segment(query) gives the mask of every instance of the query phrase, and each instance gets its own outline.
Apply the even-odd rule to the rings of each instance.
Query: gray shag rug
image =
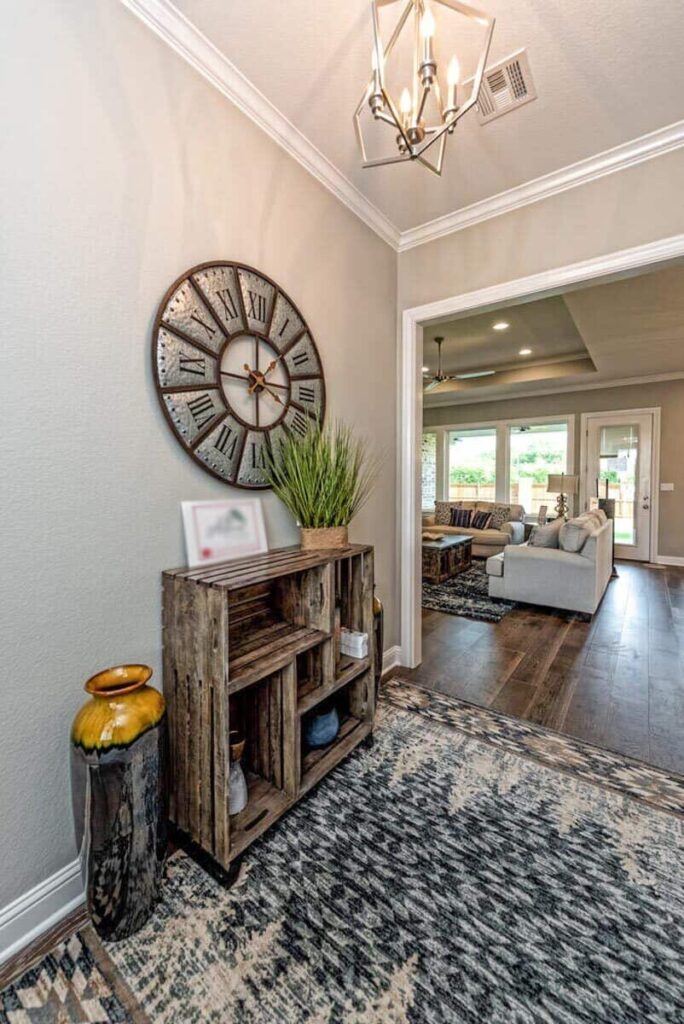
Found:
[[[104,972],[90,988],[90,1016],[75,1016],[74,1001],[57,1017],[55,990],[80,989],[79,957],[92,977],[99,957],[86,932],[72,939],[71,959],[61,956],[60,976],[42,966],[13,985],[0,999],[2,1022],[149,1021],[158,1024],[554,1024],[673,1024],[684,1020],[684,779],[493,711],[393,681],[383,687],[373,747],[357,751],[246,853],[238,883],[225,891],[184,854],[176,852],[170,861],[162,899],[151,921],[132,939],[107,945],[106,954],[141,1011],[134,1019],[124,1001],[108,1000]]]
[[[469,569],[440,584],[434,584],[423,580],[422,587],[422,607],[428,609],[487,622],[498,622],[516,607],[516,603],[500,599],[488,597],[488,579],[484,561],[474,561]]]

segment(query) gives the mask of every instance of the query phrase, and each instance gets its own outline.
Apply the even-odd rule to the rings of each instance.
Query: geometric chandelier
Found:
[[[354,114],[355,127],[364,168],[417,160],[438,175],[442,172],[446,140],[453,132],[459,120],[477,103],[495,23],[494,18],[459,0],[386,0],[372,0],[373,43],[370,81]],[[438,62],[435,14],[438,8],[440,12],[440,27],[455,32],[457,41],[469,32],[470,49],[477,52],[476,69],[469,82],[470,94],[459,106],[461,69],[456,52],[450,52],[448,63]],[[388,125],[383,143],[390,154],[369,159],[362,121],[369,107],[373,122]],[[403,10],[386,45],[382,42],[378,9],[393,3],[404,3]],[[389,86],[390,78],[401,90],[398,99]],[[438,142],[430,160],[423,154]]]

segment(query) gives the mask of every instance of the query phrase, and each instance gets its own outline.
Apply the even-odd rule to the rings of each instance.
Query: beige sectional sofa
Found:
[[[503,553],[488,559],[486,567],[489,578],[489,597],[530,603],[593,615],[598,607],[611,577],[613,564],[613,522],[606,519],[604,512],[592,512],[578,517],[561,526],[556,546],[534,546],[534,538],[527,544],[506,548]]]
[[[521,545],[524,540],[524,509],[522,505],[471,500],[435,502],[435,514],[423,519],[423,533],[438,532],[447,535],[467,535],[473,538],[472,555],[487,558],[502,551],[506,545]],[[449,525],[452,508],[461,508],[476,511],[489,511],[506,520],[495,529],[480,530]]]

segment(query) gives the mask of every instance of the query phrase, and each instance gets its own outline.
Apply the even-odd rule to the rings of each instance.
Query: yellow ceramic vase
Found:
[[[84,687],[91,696],[75,716],[71,734],[71,769],[74,822],[88,909],[98,933],[112,940],[128,937],[145,923],[155,904],[163,872],[167,841],[166,786],[166,724],[164,696],[147,684],[153,671],[145,665],[126,665],[105,670],[90,678]]]
[[[74,719],[71,736],[72,743],[86,751],[103,750],[113,747],[127,747],[142,734],[159,723],[165,711],[164,697],[154,688],[146,685],[152,675],[152,669],[144,665],[127,665],[107,669],[90,678],[83,687],[92,697],[81,708]]]

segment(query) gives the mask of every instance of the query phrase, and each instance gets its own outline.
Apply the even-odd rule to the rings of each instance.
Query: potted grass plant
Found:
[[[320,421],[311,419],[303,435],[288,434],[275,452],[271,451],[267,461],[266,472],[270,485],[295,518],[301,529],[301,544],[303,549],[341,548],[348,545],[348,525],[368,498],[377,474],[377,462],[369,454],[366,443],[354,435],[351,429],[338,421],[324,425]]]

